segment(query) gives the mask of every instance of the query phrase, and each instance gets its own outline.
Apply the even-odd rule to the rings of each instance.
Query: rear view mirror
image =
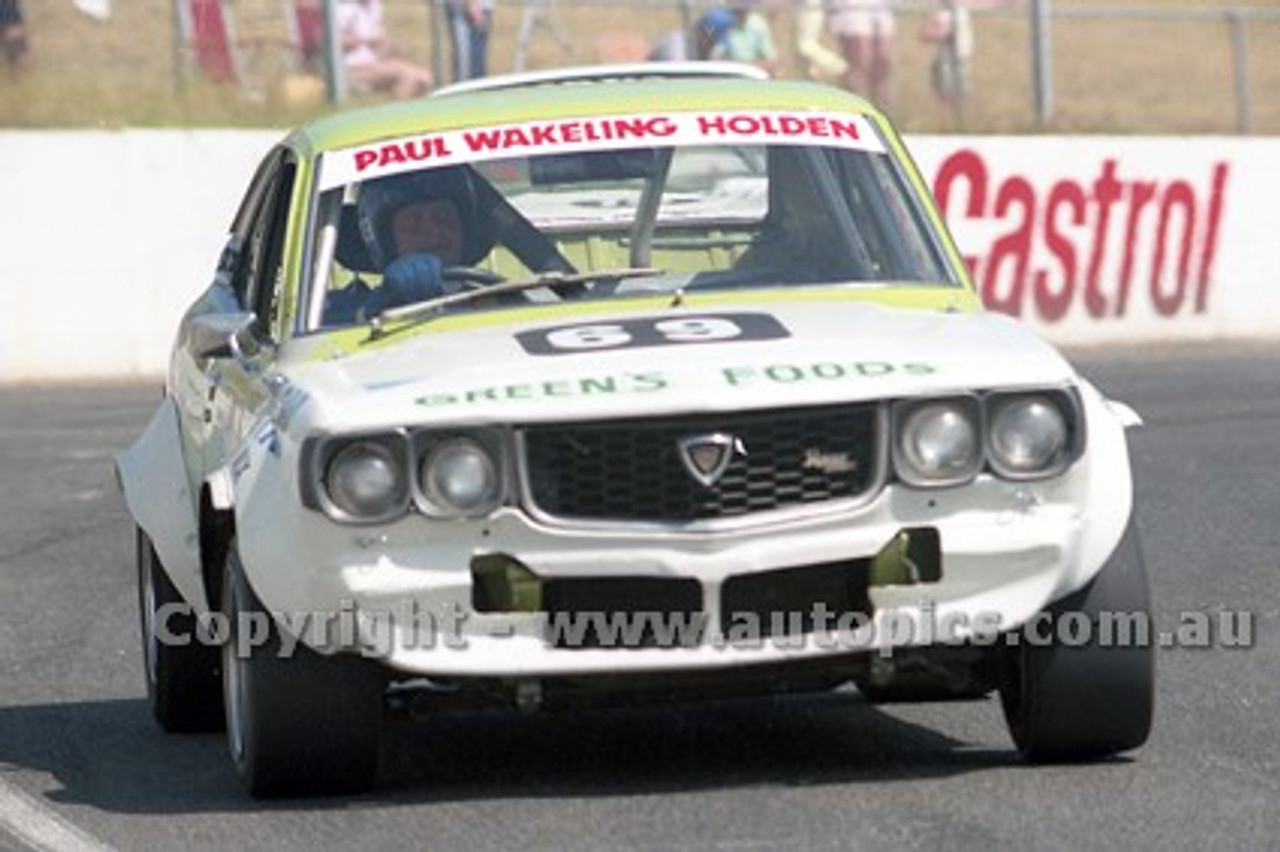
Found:
[[[229,314],[213,313],[193,316],[188,329],[188,348],[193,358],[201,363],[211,360],[233,358],[242,362],[257,355],[261,347],[254,334],[258,317],[249,311]]]

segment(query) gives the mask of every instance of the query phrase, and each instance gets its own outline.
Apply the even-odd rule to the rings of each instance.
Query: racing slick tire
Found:
[[[377,782],[386,679],[374,661],[347,654],[323,655],[299,641],[290,654],[282,655],[280,628],[252,591],[233,543],[228,553],[222,588],[222,612],[227,619],[228,639],[222,646],[223,687],[228,745],[235,768],[248,792],[257,799],[313,794],[353,794],[372,790]]]
[[[1132,518],[1117,547],[1092,582],[1044,610],[1035,642],[1027,635],[1014,634],[1017,642],[1008,648],[1000,690],[1001,703],[1012,738],[1024,757],[1033,762],[1085,760],[1109,756],[1141,746],[1150,734],[1154,707],[1154,656],[1148,580],[1138,533]],[[1088,626],[1088,640],[1063,642],[1058,627],[1073,619],[1073,628]],[[1124,641],[1119,641],[1121,618],[1132,628]],[[1099,627],[1115,614],[1110,631]],[[1079,638],[1080,630],[1068,631]]]
[[[218,647],[201,639],[193,610],[185,602],[169,578],[148,535],[139,528],[135,528],[135,551],[138,579],[140,622],[147,693],[153,716],[164,731],[172,733],[195,733],[221,730],[224,722]]]

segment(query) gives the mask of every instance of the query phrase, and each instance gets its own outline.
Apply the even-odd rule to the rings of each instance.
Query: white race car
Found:
[[[451,701],[508,702],[525,710],[580,701],[826,690],[852,683],[871,701],[977,698],[998,690],[1016,746],[1031,759],[1077,759],[1117,753],[1144,743],[1152,720],[1153,673],[1147,581],[1136,530],[1125,432],[1137,415],[1100,395],[1060,354],[1015,320],[985,311],[919,174],[886,117],[861,99],[822,85],[767,80],[738,67],[649,65],[486,80],[431,97],[328,117],[294,131],[267,155],[245,194],[212,283],[181,321],[162,403],[142,437],[118,459],[119,479],[136,526],[147,683],[155,717],[167,731],[226,728],[234,764],[253,795],[369,789],[378,779],[380,725],[391,706],[444,713]]]

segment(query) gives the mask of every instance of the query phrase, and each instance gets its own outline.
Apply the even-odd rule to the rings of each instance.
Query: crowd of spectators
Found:
[[[599,50],[602,60],[725,60],[752,64],[773,76],[789,72],[781,64],[775,24],[789,21],[797,75],[842,86],[892,111],[900,0],[697,0],[681,9],[697,11],[688,26],[666,33],[650,44],[626,45],[637,33],[622,33],[621,49]],[[446,72],[453,83],[490,74],[489,52],[494,31],[497,0],[415,0],[437,13],[449,45],[449,60],[432,68],[406,51],[388,29],[382,0],[333,0],[334,32],[349,92],[403,98],[419,97],[432,91]],[[970,9],[1014,4],[1024,0],[913,0],[911,11],[925,11],[917,36],[932,51],[927,76],[940,104],[958,112],[971,88],[969,69],[975,47]],[[294,47],[302,57],[299,66],[304,73],[320,78],[324,73],[323,18],[326,0],[281,0],[293,10]],[[28,34],[19,0],[0,0],[0,45],[11,76],[20,76],[29,64]],[[179,17],[186,13],[188,28],[197,30],[212,15],[220,28],[233,0],[178,0]],[[196,43],[193,54],[220,58],[215,79],[232,79],[235,35],[225,28],[213,38],[223,43],[203,53]],[[552,15],[554,0],[503,0],[525,5],[517,57],[523,58],[532,29],[529,23]],[[93,0],[94,15],[101,18],[109,14],[110,0]],[[88,0],[73,0],[87,12]],[[605,44],[609,34],[591,34]]]
[[[893,108],[894,94],[893,79],[898,31],[898,0],[756,0],[724,0],[707,8],[693,23],[689,31],[673,31],[662,36],[647,55],[652,60],[695,59],[723,59],[754,64],[772,74],[780,73],[771,18],[781,11],[793,14],[794,50],[802,76],[842,86],[889,110]],[[971,88],[969,69],[975,48],[970,9],[1013,5],[1021,0],[935,0],[936,7],[926,12],[917,35],[933,52],[928,71],[930,84],[940,103],[958,113]]]
[[[385,25],[382,0],[340,0],[336,7],[335,29],[341,44],[348,85],[358,91],[386,92],[397,98],[420,97],[430,92],[434,85],[434,77],[430,70],[407,59],[399,45],[391,39]]]

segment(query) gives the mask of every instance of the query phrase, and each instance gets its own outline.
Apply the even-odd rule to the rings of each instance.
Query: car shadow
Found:
[[[0,771],[51,775],[58,787],[45,795],[51,802],[91,806],[109,812],[155,814],[324,809],[357,799],[386,805],[452,801],[676,793],[766,785],[794,786],[873,783],[953,776],[1019,764],[1015,751],[963,742],[867,703],[853,692],[814,696],[725,701],[528,715],[510,711],[449,713],[418,720],[389,720],[385,734],[380,788],[368,796],[302,799],[263,803],[249,799],[234,776],[222,734],[166,735],[155,725],[145,700],[127,699],[0,708]]]
[[[821,695],[663,705],[546,715],[476,714],[392,725],[388,728],[382,792],[397,801],[445,801],[517,797],[580,797],[675,793],[776,784],[790,787],[935,778],[1019,764],[1016,752],[969,744],[897,716],[892,709],[869,705],[852,691]]]

